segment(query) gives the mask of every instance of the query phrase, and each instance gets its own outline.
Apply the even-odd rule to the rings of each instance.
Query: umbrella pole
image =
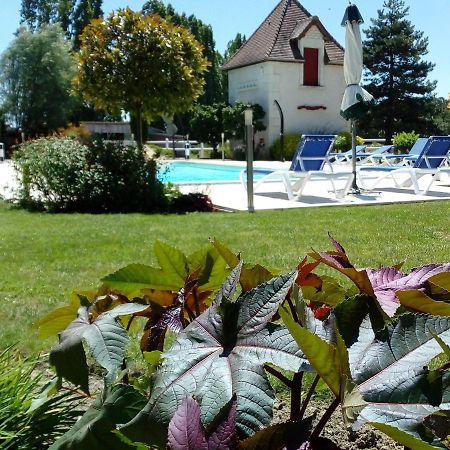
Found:
[[[350,191],[351,194],[353,194],[357,195],[361,193],[356,181],[356,122],[353,118],[351,121],[351,126],[352,148],[352,168],[353,178],[352,187]]]

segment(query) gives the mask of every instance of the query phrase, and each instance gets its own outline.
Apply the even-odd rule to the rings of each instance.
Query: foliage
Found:
[[[147,15],[156,13],[174,24],[188,29],[196,39],[203,46],[203,56],[208,60],[209,64],[204,76],[205,80],[205,88],[203,93],[198,100],[198,104],[211,105],[215,103],[227,101],[227,95],[225,95],[226,86],[224,83],[223,75],[220,67],[222,63],[222,58],[215,48],[215,44],[212,27],[206,24],[191,14],[188,18],[184,13],[180,14],[176,12],[170,3],[166,6],[161,0],[150,0],[145,3],[142,8],[142,12]]]
[[[413,25],[407,18],[409,8],[405,6],[404,0],[384,0],[383,9],[378,11],[378,17],[372,20],[372,25],[366,32],[367,37],[364,43],[364,62],[367,70],[365,75],[368,81],[366,88],[377,99],[377,103],[361,122],[361,127],[370,135],[376,134],[381,130],[388,144],[391,140],[395,132],[415,130],[421,134],[429,135],[432,99],[432,93],[436,83],[426,80],[434,65],[421,59],[427,54],[428,38],[424,37],[423,32],[416,31]]]
[[[229,59],[245,44],[246,40],[247,40],[245,35],[241,35],[241,33],[237,33],[234,39],[228,42],[227,47],[224,54],[224,59],[225,61]]]
[[[38,358],[21,358],[13,348],[8,348],[0,353],[0,447],[5,450],[23,450],[33,448],[45,449],[57,438],[67,431],[75,422],[81,412],[73,407],[80,401],[76,397],[67,393],[62,393],[55,395],[54,382],[42,389],[43,373],[38,374],[37,367],[41,362]]]
[[[288,161],[292,159],[301,138],[301,134],[285,134],[284,137],[284,149],[283,153],[284,159]],[[270,148],[270,156],[272,160],[281,160],[281,140],[278,136],[273,143]]]
[[[197,105],[193,108],[190,123],[191,131],[191,135],[195,137],[198,141],[211,144],[214,154],[217,150],[217,147],[221,141],[221,135],[223,128],[222,112],[225,106],[223,103],[218,103],[211,105]]]
[[[144,119],[149,122],[163,114],[171,115],[187,110],[202,92],[204,82],[203,77],[207,67],[207,60],[203,57],[201,47],[192,35],[184,28],[175,26],[156,15],[144,16],[127,8],[111,14],[105,20],[97,19],[86,27],[81,38],[82,45],[78,57],[80,70],[75,80],[75,86],[85,100],[93,103],[95,107],[115,114],[123,109],[135,115],[139,124]],[[142,131],[137,135],[138,141],[142,146]]]
[[[101,7],[104,0],[22,0],[20,13],[21,17],[21,23],[25,23],[31,30],[36,30],[46,25],[58,23],[65,33],[68,39],[73,39],[73,45],[74,49],[79,49],[79,38],[84,28],[92,19],[100,17],[103,15]]]
[[[413,131],[409,132],[403,132],[395,134],[393,138],[393,143],[397,152],[402,153],[407,153],[412,147],[416,141],[419,137],[419,135]]]
[[[214,209],[212,202],[208,195],[200,193],[189,193],[187,194],[181,194],[173,198],[171,205],[172,210],[176,213],[181,214],[192,212],[212,212]]]
[[[336,139],[334,145],[333,149],[336,151],[347,151],[351,149],[352,147],[352,134],[349,132],[342,132],[338,134]],[[356,145],[362,145],[364,144],[364,140],[361,136],[356,136]]]
[[[100,139],[86,145],[70,138],[51,137],[27,142],[21,145],[14,155],[15,164],[21,176],[19,196],[19,201],[25,206],[37,208],[42,207],[51,211],[113,212],[146,211],[153,211],[164,208],[166,202],[162,185],[156,178],[156,168],[154,160],[146,161],[142,152],[136,146],[124,146],[119,143],[105,143]]]
[[[106,371],[104,393],[74,428],[52,446],[53,450],[87,448],[123,448],[152,446],[158,448],[209,448],[237,449],[322,448],[339,449],[336,444],[320,436],[332,413],[340,406],[346,423],[355,430],[368,422],[404,445],[422,449],[439,449],[447,435],[438,424],[445,424],[450,405],[450,264],[430,264],[413,269],[410,273],[399,272],[401,265],[371,269],[358,269],[351,262],[343,247],[332,238],[333,251],[312,252],[300,262],[294,272],[278,275],[259,265],[245,264],[219,240],[189,256],[157,240],[155,250],[160,267],[132,264],[104,278],[98,292],[78,293],[72,305],[64,308],[65,319],[61,323],[58,313],[52,313],[40,321],[41,334],[61,332],[59,344],[50,353],[58,374],[86,390],[85,377],[69,369],[74,366],[85,367],[84,341],[94,358]],[[141,349],[151,353],[150,386],[145,398],[133,388],[133,376],[124,352],[128,335],[133,330],[142,335]],[[267,372],[279,379],[291,392],[289,421],[271,426],[273,392],[267,378]],[[306,408],[320,378],[327,384],[334,398],[320,420],[312,427],[312,417],[306,417]],[[319,265],[325,265],[345,276],[355,285],[352,289],[342,287],[337,279],[315,273]],[[302,403],[303,372],[316,370],[316,377]],[[139,316],[147,319],[143,334],[137,321]],[[292,371],[287,377],[282,369]]]
[[[75,71],[75,63],[70,53],[70,46],[65,40],[62,32],[58,25],[45,26],[34,32],[22,28],[18,31],[17,36],[4,53],[0,62],[0,87],[3,100],[3,108],[9,121],[19,127],[29,136],[37,136],[41,134],[47,134],[67,124],[75,102],[70,95],[70,83]]]
[[[234,105],[225,107],[222,112],[223,116],[223,128],[227,139],[232,139],[243,140],[245,136],[244,112],[249,106],[253,111],[253,127],[254,133],[265,130],[266,128],[263,122],[265,112],[262,107],[258,104],[251,105],[240,101],[237,101]]]

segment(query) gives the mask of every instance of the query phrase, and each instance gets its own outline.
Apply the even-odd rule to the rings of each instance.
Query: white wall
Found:
[[[299,44],[301,51],[305,46],[319,48],[319,86],[303,86],[303,64],[294,62],[280,62],[270,61],[229,71],[229,100],[231,104],[238,100],[259,103],[266,112],[265,122],[267,126],[266,132],[259,134],[256,139],[263,137],[268,147],[280,134],[280,116],[274,100],[278,100],[283,111],[285,123],[285,133],[335,133],[349,129],[349,125],[339,114],[341,101],[345,88],[345,82],[343,74],[343,66],[339,65],[324,64],[323,41],[322,35],[316,27],[312,27],[305,37],[301,39]],[[327,109],[312,110],[298,109],[299,106],[322,106]]]

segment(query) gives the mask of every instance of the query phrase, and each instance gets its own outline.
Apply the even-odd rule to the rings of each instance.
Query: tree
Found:
[[[211,105],[198,105],[193,108],[190,124],[191,128],[191,135],[197,140],[211,144],[213,148],[213,154],[215,157],[218,145],[221,140],[221,134],[223,130],[222,112],[225,106],[225,103],[218,103]]]
[[[103,0],[22,0],[21,15],[21,23],[25,24],[32,30],[38,29],[44,25],[59,23],[66,34],[66,37],[73,40],[73,49],[79,49],[79,38],[84,28],[92,19],[103,16],[102,7]]]
[[[245,35],[241,35],[241,33],[237,33],[234,39],[230,40],[227,45],[227,47],[224,54],[224,60],[228,60],[229,59],[243,46],[246,41],[247,40]]]
[[[193,15],[188,16],[176,12],[171,4],[165,6],[163,2],[159,0],[149,0],[143,5],[142,12],[145,14],[151,14],[155,13],[177,25],[187,28],[203,46],[203,55],[209,60],[209,68],[205,75],[205,89],[198,101],[198,103],[211,105],[218,102],[226,101],[223,76],[220,67],[222,63],[222,57],[215,49],[215,44],[212,27],[204,23]]]
[[[150,121],[164,114],[170,115],[187,110],[200,95],[204,84],[203,76],[207,68],[207,60],[203,57],[201,48],[191,33],[181,27],[176,26],[156,15],[145,16],[126,8],[110,14],[107,19],[96,19],[87,26],[81,37],[81,48],[78,56],[80,70],[75,80],[76,87],[85,100],[92,102],[96,108],[104,109],[113,114],[123,110],[135,115],[139,125],[138,143],[142,144],[142,119]]]
[[[426,118],[430,110],[433,91],[436,83],[428,81],[427,77],[434,65],[421,59],[427,52],[428,39],[420,31],[416,31],[410,21],[406,19],[409,9],[402,0],[384,0],[383,9],[378,10],[378,17],[372,20],[372,25],[366,32],[367,38],[364,43],[364,61],[367,69],[366,76],[368,82],[365,87],[377,99],[377,103],[361,123],[361,128],[368,130],[377,131],[383,130],[386,141],[389,144],[394,133],[401,131],[415,131],[420,133],[427,128]]]
[[[59,25],[47,25],[34,32],[23,28],[19,30],[15,39],[3,54],[0,63],[0,92],[7,119],[29,135],[46,134],[66,125],[71,112],[72,100],[70,93],[70,86],[71,80],[75,73],[75,62],[70,52],[70,44],[64,39],[64,35]]]
[[[237,101],[234,106],[229,106],[223,109],[223,125],[226,136],[228,138],[243,140],[245,136],[244,111],[249,107],[251,107],[253,111],[253,127],[254,133],[265,130],[266,128],[262,121],[265,115],[265,112],[259,104],[250,105],[241,101]]]

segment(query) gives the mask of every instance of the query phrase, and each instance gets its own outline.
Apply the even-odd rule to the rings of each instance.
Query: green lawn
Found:
[[[38,342],[32,324],[56,305],[65,303],[72,289],[96,287],[100,278],[119,268],[132,262],[155,263],[152,247],[155,239],[162,239],[188,254],[207,242],[209,237],[215,237],[229,245],[236,252],[240,251],[244,260],[282,269],[286,271],[293,269],[300,259],[313,247],[318,250],[331,249],[326,232],[330,231],[343,245],[354,263],[361,267],[396,263],[406,259],[406,269],[426,263],[450,261],[450,201],[413,204],[325,208],[259,212],[252,215],[241,213],[190,214],[185,216],[165,215],[93,215],[65,214],[55,215],[23,212],[0,203],[0,348],[12,342],[20,342],[21,349],[38,350],[49,347],[50,342]]]

